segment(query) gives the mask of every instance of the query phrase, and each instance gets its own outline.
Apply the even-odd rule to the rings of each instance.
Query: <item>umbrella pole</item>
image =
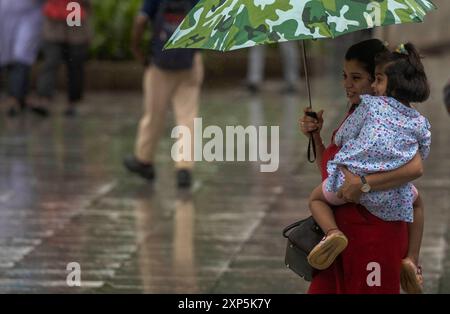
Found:
[[[306,46],[304,42],[305,41],[302,41],[303,59],[304,68],[306,84],[307,88],[309,103],[309,108],[312,109],[311,92],[310,83],[308,73],[307,57],[306,52]],[[308,161],[312,163],[315,162],[316,158],[316,150],[314,138],[312,134],[313,133],[310,133],[308,146],[307,153],[307,157]],[[307,115],[316,119],[317,119],[317,114],[314,112],[306,112],[306,116]],[[312,157],[311,155],[312,152]]]
[[[313,109],[312,108],[311,93],[310,83],[308,73],[308,66],[307,61],[306,46],[304,40],[302,40],[303,59],[304,70],[306,83],[308,96],[309,102],[309,108]]]

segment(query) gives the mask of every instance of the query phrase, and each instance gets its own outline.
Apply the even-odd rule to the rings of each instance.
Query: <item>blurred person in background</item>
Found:
[[[299,77],[299,58],[298,43],[295,41],[290,41],[286,42],[278,43],[281,54],[285,85],[281,92],[289,93],[293,93],[297,92],[297,85]],[[264,74],[266,51],[266,45],[258,45],[250,48],[247,71],[247,87],[250,92],[254,93],[259,92],[264,79]]]
[[[444,102],[446,106],[446,108],[449,114],[450,114],[450,79],[449,81],[445,87],[444,88]]]
[[[39,48],[42,18],[42,0],[0,0],[0,70],[6,74],[6,100],[2,106],[9,116],[16,116],[25,106],[26,97],[28,92],[30,71],[32,65],[35,61]]]
[[[68,102],[65,111],[65,116],[72,116],[76,114],[76,105],[82,99],[84,86],[84,65],[87,58],[90,39],[90,27],[89,22],[90,4],[90,0],[46,0],[43,9],[44,18],[43,33],[43,50],[44,62],[38,77],[37,86],[37,97],[30,102],[30,109],[35,113],[41,116],[48,116],[50,104],[55,92],[57,75],[60,64],[64,61],[67,68],[67,90]],[[68,3],[75,2],[80,5],[81,26],[70,26],[67,22],[67,17],[72,11],[68,10]]]
[[[148,65],[145,70],[143,83],[144,93],[144,114],[140,120],[134,153],[124,159],[124,167],[151,182],[155,179],[154,159],[155,151],[163,130],[169,104],[173,105],[176,123],[189,129],[191,134],[191,155],[189,160],[180,157],[176,163],[177,184],[180,189],[190,187],[192,179],[193,158],[194,118],[197,117],[200,93],[204,72],[202,57],[199,51],[191,49],[173,49],[162,51],[163,46],[186,15],[198,1],[194,0],[145,0],[142,8],[135,21],[132,37],[132,48],[134,56],[142,63]],[[140,46],[147,25],[151,20],[152,26],[151,57],[148,61]]]

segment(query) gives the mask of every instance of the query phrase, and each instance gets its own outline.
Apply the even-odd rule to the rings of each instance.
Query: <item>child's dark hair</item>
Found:
[[[350,61],[355,60],[361,63],[365,70],[371,75],[373,80],[375,77],[375,58],[378,54],[389,51],[383,43],[383,42],[378,39],[369,39],[358,43],[351,46],[347,51],[345,56],[345,60]]]
[[[401,101],[412,102],[422,102],[428,99],[430,93],[430,89],[424,67],[421,61],[421,57],[413,44],[409,43],[399,46],[395,52],[384,52],[378,55],[375,59],[376,65],[384,67],[384,72],[388,78],[387,90],[386,91],[387,96],[393,97]]]

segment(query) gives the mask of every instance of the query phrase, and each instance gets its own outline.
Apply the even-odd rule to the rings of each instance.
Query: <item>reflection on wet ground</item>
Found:
[[[255,125],[280,126],[280,169],[273,173],[260,173],[260,162],[197,162],[195,171],[194,184],[190,191],[178,191],[175,187],[173,163],[170,158],[172,117],[169,122],[157,156],[158,181],[149,184],[125,172],[120,161],[132,148],[141,106],[140,93],[93,93],[88,95],[77,118],[66,119],[56,111],[49,120],[43,120],[27,115],[14,120],[2,118],[0,132],[0,292],[172,293],[304,293],[309,285],[283,266],[285,242],[281,235],[282,228],[293,221],[308,215],[307,198],[313,187],[319,183],[319,176],[314,166],[305,161],[306,139],[298,133],[297,120],[307,100],[301,96],[283,96],[270,89],[258,97],[237,89],[205,90],[201,112],[204,126]],[[427,207],[427,224],[422,253],[428,292],[438,292],[442,276],[448,220],[448,188],[450,177],[442,169],[449,169],[449,151],[446,141],[450,125],[443,106],[439,106],[439,86],[434,86],[436,96],[423,111],[429,116],[435,131],[432,155],[426,165],[426,175],[417,184],[424,196]],[[319,107],[325,109],[326,120],[324,138],[329,139],[332,129],[343,116],[344,99],[340,95],[339,84],[322,79],[314,81],[314,98]],[[75,261],[81,265],[82,287],[68,287],[66,265]],[[440,67],[431,62],[438,73]]]

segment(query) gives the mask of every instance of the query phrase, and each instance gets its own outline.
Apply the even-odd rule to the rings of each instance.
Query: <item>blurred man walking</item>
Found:
[[[202,59],[200,52],[190,49],[177,49],[162,51],[163,46],[189,11],[199,1],[191,0],[145,0],[140,13],[136,18],[133,33],[132,47],[135,57],[143,63],[147,64],[146,57],[140,48],[140,44],[148,22],[152,22],[152,37],[150,61],[144,75],[144,114],[140,121],[135,147],[134,155],[125,158],[124,164],[127,169],[150,181],[155,179],[154,159],[155,151],[163,129],[169,104],[173,105],[177,125],[187,126],[194,135],[194,119],[197,115],[198,111],[200,91],[204,72]],[[189,187],[192,181],[191,174],[193,166],[193,156],[188,160],[182,159],[176,163],[177,186],[181,188]],[[193,152],[193,143],[191,143],[191,152]]]

